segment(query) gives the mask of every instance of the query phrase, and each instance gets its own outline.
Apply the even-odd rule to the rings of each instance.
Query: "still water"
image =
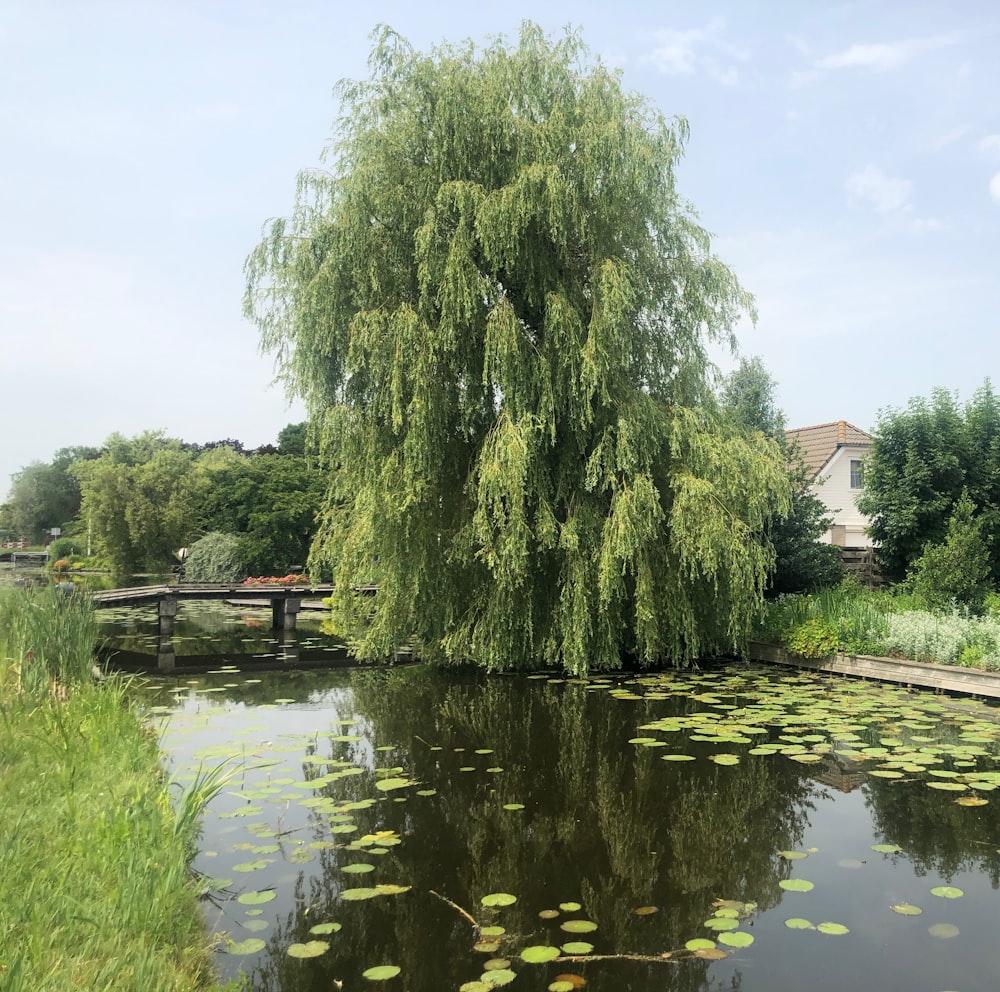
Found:
[[[579,681],[399,667],[385,670],[251,672],[235,653],[212,673],[154,680],[138,691],[159,732],[179,790],[201,769],[227,764],[234,775],[209,807],[194,866],[201,877],[207,926],[218,938],[217,966],[227,978],[244,972],[258,992],[330,992],[335,988],[483,992],[508,985],[526,992],[708,990],[841,992],[856,985],[879,990],[986,990],[1000,983],[996,946],[1000,928],[999,713],[985,704],[858,682],[740,667]]]

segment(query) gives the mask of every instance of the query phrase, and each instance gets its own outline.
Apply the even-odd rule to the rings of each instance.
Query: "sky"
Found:
[[[273,356],[259,352],[257,328],[242,316],[243,264],[267,220],[291,212],[297,173],[319,165],[338,112],[332,89],[340,78],[365,79],[372,29],[386,23],[423,51],[445,40],[515,38],[521,21],[531,18],[554,36],[576,27],[595,56],[621,70],[623,83],[666,114],[686,117],[691,133],[677,184],[714,237],[714,250],[755,297],[759,320],[737,327],[741,354],[760,357],[777,383],[776,400],[791,428],[843,419],[870,431],[883,413],[942,387],[966,400],[997,368],[1000,266],[1000,6],[993,0],[844,2],[732,0],[728,2],[507,2],[499,4],[311,0],[0,0],[0,498],[14,472],[67,446],[100,445],[109,434],[158,430],[194,443],[234,437],[250,447],[274,442],[283,425],[305,419],[304,405],[274,384]],[[723,370],[736,359],[719,354]]]

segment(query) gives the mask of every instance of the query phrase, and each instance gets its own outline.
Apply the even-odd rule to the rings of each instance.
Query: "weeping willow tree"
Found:
[[[387,27],[376,30],[369,79],[339,83],[340,115],[325,170],[300,175],[292,217],[270,222],[248,261],[246,306],[289,389],[306,400],[331,479],[309,565],[336,576],[335,619],[355,640],[361,657],[382,658],[407,641],[427,660],[474,660],[492,670],[549,665],[576,673],[619,665],[624,656],[646,665],[738,647],[761,596],[773,555],[762,535],[767,519],[788,507],[788,474],[772,441],[737,436],[711,415],[708,343],[735,345],[732,328],[753,305],[675,189],[675,171],[688,132],[684,120],[668,120],[644,99],[623,90],[618,74],[592,59],[575,32],[552,40],[529,22],[514,46],[500,39],[481,49],[469,42],[418,53]],[[378,585],[372,599],[352,592],[362,582]]]

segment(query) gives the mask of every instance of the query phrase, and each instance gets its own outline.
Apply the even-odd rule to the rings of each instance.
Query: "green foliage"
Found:
[[[107,557],[116,573],[126,575],[141,569],[159,570],[171,567],[176,550],[185,545],[194,532],[197,507],[200,503],[201,477],[191,471],[197,456],[195,452],[182,450],[180,441],[166,438],[159,432],[146,432],[130,439],[116,433],[110,436],[100,457],[72,464],[70,471],[79,480],[83,497],[81,514],[92,528],[96,552]]]
[[[184,567],[185,580],[193,582],[239,582],[248,574],[242,549],[241,540],[238,536],[214,531],[207,534],[191,545]]]
[[[911,569],[908,583],[918,601],[931,610],[947,609],[952,603],[957,603],[977,612],[982,610],[985,597],[990,588],[990,555],[983,529],[983,519],[974,517],[975,507],[964,490],[948,521],[946,538],[940,543],[928,543]]]
[[[306,452],[308,433],[308,422],[287,425],[279,433],[277,437],[278,447],[278,452],[283,455],[295,455],[304,456]]]
[[[839,640],[836,628],[830,621],[822,617],[815,617],[805,621],[791,631],[786,638],[786,646],[791,653],[805,658],[821,658],[830,656],[838,650]]]
[[[82,540],[78,537],[61,537],[52,541],[48,546],[49,555],[51,560],[74,557],[82,555],[86,548],[86,541]]]
[[[945,542],[949,519],[964,490],[976,507],[976,515],[983,520],[992,579],[1000,580],[1000,493],[995,482],[1000,469],[1000,401],[987,379],[963,408],[954,394],[942,389],[934,390],[930,399],[913,398],[906,409],[882,412],[866,462],[865,489],[858,502],[859,509],[872,519],[871,528],[883,574],[892,581],[902,581],[928,545]]]
[[[36,697],[64,688],[78,686],[91,680],[97,627],[91,602],[87,596],[74,593],[68,596],[53,586],[39,589],[8,588],[0,590],[0,698],[14,693]]]
[[[786,513],[776,515],[767,523],[767,535],[775,550],[775,564],[767,591],[770,596],[816,590],[837,584],[843,578],[843,565],[837,549],[819,540],[832,523],[825,504],[810,488],[810,476],[795,451],[789,450],[784,431],[784,417],[775,400],[776,383],[759,357],[741,359],[739,366],[723,380],[719,395],[719,403],[724,416],[741,429],[760,432],[778,443],[787,462],[792,498]]]
[[[80,489],[76,479],[69,475],[62,464],[34,462],[13,476],[6,516],[8,529],[12,531],[12,536],[25,538],[33,543],[39,542],[53,528],[62,526],[74,516],[80,505]]]
[[[355,639],[362,657],[385,658],[405,640],[427,659],[476,661],[489,669],[560,666],[574,672],[619,665],[624,653],[643,663],[684,660],[742,642],[774,557],[763,533],[767,519],[786,511],[790,486],[774,442],[736,432],[709,413],[706,342],[732,343],[732,326],[752,301],[712,252],[709,238],[675,190],[674,173],[688,129],[621,88],[619,76],[590,57],[575,33],[552,41],[527,23],[514,47],[498,39],[480,52],[470,42],[421,54],[384,28],[370,57],[371,78],[339,85],[342,112],[331,172],[302,175],[292,218],[272,223],[248,261],[247,309],[291,390],[306,397],[330,480],[309,571],[336,575],[335,618]],[[377,582],[376,598],[356,597],[355,584]]]
[[[317,525],[317,518],[326,485],[326,475],[300,455],[268,454],[233,458],[207,470],[206,476],[209,481],[199,505],[197,521],[201,530],[229,532],[240,538],[239,556],[243,564],[242,576],[249,574],[284,574],[293,566],[305,564]]]

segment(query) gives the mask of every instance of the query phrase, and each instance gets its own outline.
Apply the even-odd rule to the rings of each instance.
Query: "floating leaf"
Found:
[[[376,788],[382,791],[389,791],[402,788],[416,784],[414,780],[396,777],[394,778],[385,778],[375,783]]]
[[[547,985],[548,992],[574,992],[575,987],[572,982],[563,980],[556,980]]]
[[[641,916],[648,916],[658,912],[658,907],[654,906],[642,906],[633,910],[634,915]]]
[[[597,924],[588,920],[579,919],[577,920],[567,920],[560,925],[560,929],[567,932],[574,933],[586,933],[591,932],[597,929]]]
[[[266,941],[260,938],[249,938],[240,942],[228,941],[225,950],[227,954],[239,955],[254,954],[266,947]]]
[[[841,935],[849,932],[849,928],[841,924],[833,922],[827,921],[817,925],[816,929],[820,932],[833,935]]]
[[[509,959],[499,958],[493,958],[484,963],[484,969],[489,970],[499,970],[508,969],[511,963]]]
[[[814,929],[814,925],[809,920],[802,918],[789,918],[784,921],[785,926],[790,929]]]
[[[346,873],[367,873],[374,870],[374,866],[367,863],[352,863],[341,867],[341,870]]]
[[[332,922],[316,924],[315,926],[311,927],[309,932],[314,935],[325,935],[340,931],[342,925],[340,923]]]
[[[695,938],[685,942],[685,948],[692,951],[697,951],[714,949],[716,945],[715,941],[705,938]]]
[[[907,916],[916,916],[922,914],[922,909],[914,904],[905,903],[891,904],[890,909],[897,914]]]
[[[786,860],[792,860],[803,859],[808,856],[806,852],[796,851],[779,851],[778,856]]]
[[[492,893],[482,897],[481,901],[482,905],[489,907],[499,907],[511,905],[517,901],[517,897],[511,894],[502,892]]]
[[[754,941],[754,937],[746,931],[738,931],[734,932],[724,932],[719,935],[719,943],[734,947],[746,947],[751,945]]]
[[[901,853],[902,848],[894,844],[877,844],[871,846],[871,849],[879,853],[890,854]]]
[[[481,953],[495,953],[499,948],[499,942],[492,940],[478,940],[473,946],[474,950]]]
[[[582,941],[574,941],[565,943],[561,946],[561,950],[568,955],[589,955],[594,948],[594,945],[588,942]]]
[[[739,925],[739,920],[727,917],[719,917],[717,916],[705,921],[703,925],[708,928],[713,930],[720,931],[736,929]]]
[[[511,811],[516,811],[525,809],[524,804],[516,803],[508,803],[503,805],[503,809]]]
[[[481,935],[490,937],[499,936],[505,934],[506,932],[505,928],[501,926],[485,926],[480,929]]]
[[[558,910],[547,909],[539,912],[538,914],[539,918],[544,919],[553,919],[559,916],[560,914]]]
[[[246,905],[260,905],[271,901],[276,897],[276,893],[272,890],[265,890],[261,891],[251,891],[242,893],[237,897],[237,901],[241,904]]]
[[[963,806],[970,807],[982,806],[988,804],[989,800],[980,797],[972,796],[962,796],[955,800],[956,804]],[[976,788],[976,784],[974,782],[971,787]]]
[[[317,957],[325,953],[329,948],[329,943],[325,941],[316,940],[303,943],[294,943],[289,946],[286,953],[291,957],[303,959]]]
[[[948,899],[955,899],[964,896],[964,891],[959,888],[951,886],[936,886],[930,890],[932,895]]]
[[[671,754],[666,754],[661,756],[662,760],[679,762],[686,761],[692,761],[696,760],[694,756],[685,754],[675,753]]]
[[[480,980],[490,988],[505,986],[513,982],[516,977],[516,973],[509,969],[485,970]]]
[[[814,887],[814,883],[804,879],[789,879],[779,881],[779,886],[787,891],[806,892],[811,891]]]
[[[722,765],[735,765],[739,763],[740,759],[738,755],[730,753],[720,753],[710,756],[709,760],[711,760],[717,764]]]
[[[946,939],[952,938],[958,935],[960,931],[958,927],[952,924],[944,923],[940,923],[932,925],[928,929],[928,933],[932,936],[937,938]]]
[[[582,906],[580,903],[572,901],[559,903],[559,909],[565,912],[577,912],[581,910]]]
[[[558,957],[560,952],[558,947],[543,945],[531,945],[523,949],[521,953],[521,959],[528,963],[543,963],[551,961]]]
[[[390,979],[400,974],[401,968],[394,965],[381,965],[366,969],[362,974],[363,977],[371,981],[380,981]]]

